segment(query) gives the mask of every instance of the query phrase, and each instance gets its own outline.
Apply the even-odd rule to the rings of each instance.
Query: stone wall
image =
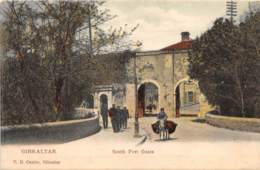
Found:
[[[218,115],[214,115],[209,113],[207,113],[205,118],[207,123],[214,126],[231,129],[234,130],[248,131],[253,132],[259,132],[260,134],[260,119],[252,118],[245,118],[231,117]]]
[[[96,89],[94,95],[94,109],[98,112],[96,113],[100,113],[100,103],[101,105],[100,101],[101,95],[105,95],[107,98],[108,103],[106,104],[108,104],[108,108],[112,107],[113,101],[113,95],[112,93],[113,89],[113,85],[99,85],[101,86],[96,86]]]
[[[138,89],[143,83],[151,83],[155,85],[158,89],[159,103],[156,112],[159,112],[160,107],[164,107],[169,116],[174,116],[173,107],[174,98],[173,76],[173,54],[168,52],[168,53],[164,52],[157,51],[153,52],[141,52],[136,54],[136,69]],[[128,71],[129,80],[130,80],[127,86],[126,95],[126,103],[128,108],[135,108],[135,100],[133,100],[134,94],[135,93],[134,86],[133,77],[134,79],[134,74],[133,70],[134,70],[133,64],[135,59],[133,57],[129,62],[127,67]],[[135,109],[131,109],[130,113],[135,113]]]
[[[174,54],[174,60],[173,71],[174,69],[173,76],[173,87],[174,85],[173,92],[174,96],[173,109],[175,113],[176,107],[176,89],[178,86],[179,85],[184,82],[190,80],[190,79],[187,73],[188,71],[188,66],[189,64],[187,59],[188,57],[188,51],[186,50],[176,50]]]
[[[105,95],[107,98],[108,105],[108,109],[110,109],[114,103],[117,108],[118,105],[121,109],[125,106],[127,106],[126,103],[126,88],[124,84],[123,84],[114,83],[110,85],[101,85],[96,87],[95,95],[94,100],[94,111],[95,109],[96,113],[100,113],[101,106],[101,102],[100,99],[101,95]]]
[[[74,119],[81,119],[90,118],[96,116],[98,114],[98,110],[93,108],[86,108],[82,107],[79,107],[75,108],[75,113],[71,115],[71,118]]]
[[[159,106],[156,112],[159,112],[159,108],[164,107],[166,111],[170,117],[175,117],[175,107],[176,103],[175,99],[176,97],[175,91],[177,86],[186,81],[190,80],[190,79],[187,73],[189,64],[187,59],[188,57],[188,50],[178,50],[176,51],[154,51],[140,52],[136,54],[136,58],[132,58],[127,65],[128,81],[126,88],[126,104],[129,109],[131,114],[135,113],[135,100],[134,77],[134,59],[136,59],[136,66],[137,84],[138,88],[144,83],[152,83],[158,88],[159,100]],[[200,92],[197,83],[192,86],[192,90],[196,96],[195,103],[199,103],[199,98]],[[182,99],[184,94],[181,94]]]
[[[120,107],[122,110],[122,108],[127,105],[125,105],[126,91],[125,85],[121,84],[113,84],[112,99],[112,104],[116,104],[115,105]]]
[[[188,61],[188,51],[186,50],[178,50],[180,51],[175,51],[174,56],[174,86],[177,87],[179,83],[180,83],[185,80],[189,80],[188,71],[189,62]]]
[[[125,104],[128,109],[129,113],[130,116],[133,117],[135,116],[135,104],[136,100],[135,95],[135,85],[133,84],[126,84],[126,102]]]
[[[200,94],[198,85],[193,81],[185,81],[181,83],[180,82],[179,88],[180,86],[180,93],[181,107],[186,106],[194,105],[195,104],[199,103],[199,94]],[[189,93],[190,91],[192,94],[192,95],[190,98]]]
[[[72,120],[69,121],[51,122],[39,124],[26,125],[8,126],[1,127],[1,144],[16,144],[23,143],[27,144],[34,143],[32,144],[43,143],[62,143],[86,137],[95,133],[100,130],[99,122],[99,118],[100,117],[96,116],[88,119]]]

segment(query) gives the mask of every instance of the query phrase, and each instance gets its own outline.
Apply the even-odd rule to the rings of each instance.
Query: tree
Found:
[[[240,24],[240,29],[243,34],[240,38],[242,39],[242,42],[241,42],[243,50],[243,55],[246,56],[245,64],[246,66],[244,71],[248,73],[247,76],[247,83],[245,89],[248,96],[247,100],[250,101],[246,104],[248,104],[248,113],[252,113],[255,117],[258,116],[259,118],[260,110],[260,85],[259,87],[260,81],[260,11],[256,11],[255,13],[251,13],[247,16],[245,21],[244,22]]]
[[[242,23],[238,26],[235,25],[228,20],[222,18],[215,20],[213,27],[196,39],[193,43],[193,49],[189,56],[190,67],[189,68],[189,75],[193,78],[199,81],[199,85],[202,91],[206,96],[208,100],[211,104],[220,106],[222,114],[240,116],[250,116],[248,117],[259,116],[259,107],[256,102],[259,101],[259,63],[260,65],[259,58],[260,56],[258,52],[259,44],[259,32],[257,32],[255,28],[259,28],[259,20],[252,21],[254,17],[259,16],[259,13],[253,16],[250,16],[246,22]]]
[[[93,77],[89,73],[90,67],[95,64],[100,64],[93,59],[94,55],[98,55],[101,49],[107,49],[106,52],[109,52],[109,47],[126,38],[135,30],[136,26],[129,32],[119,29],[110,29],[110,32],[106,32],[102,29],[102,25],[115,17],[110,15],[108,10],[100,10],[104,2],[98,1],[10,1],[6,1],[3,6],[3,18],[2,27],[5,37],[1,37],[1,47],[4,52],[4,56],[1,60],[4,64],[2,80],[3,84],[3,103],[2,120],[8,120],[3,123],[28,123],[48,121],[54,121],[64,119],[73,111],[75,106],[81,102],[83,95],[89,93],[93,84]],[[92,39],[83,39],[77,36],[80,30],[89,29],[89,27],[94,28],[95,36],[92,43]],[[93,43],[93,48],[91,52],[87,44]],[[20,118],[18,122],[11,122],[18,117]],[[91,25],[88,24],[91,19]]]

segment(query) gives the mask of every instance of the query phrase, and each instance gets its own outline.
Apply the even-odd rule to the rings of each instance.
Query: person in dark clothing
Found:
[[[117,127],[120,131],[122,127],[122,109],[121,111],[120,106],[117,106],[116,112],[117,122]]]
[[[101,109],[101,114],[103,122],[103,127],[106,128],[108,127],[108,112],[107,105],[106,104],[102,104]]]
[[[127,108],[125,107],[124,106],[123,113],[123,128],[126,129],[127,127],[127,121],[129,117],[129,113]]]
[[[159,113],[157,117],[159,121],[160,120],[164,122],[164,126],[165,125],[168,117],[164,110],[164,108],[161,108]]]
[[[117,121],[117,109],[115,107],[115,103],[114,105],[113,103],[112,108],[109,109],[109,115],[110,117],[113,130],[113,132],[118,132],[119,130],[118,126],[116,125],[118,124]]]

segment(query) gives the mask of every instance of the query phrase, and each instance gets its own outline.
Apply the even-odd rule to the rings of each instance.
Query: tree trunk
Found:
[[[237,84],[239,93],[240,101],[241,106],[239,107],[241,108],[240,111],[243,117],[245,117],[245,109],[244,98],[244,94],[243,89],[241,84],[241,80],[239,79],[238,70],[238,66],[236,66],[235,69],[235,75],[234,73],[235,77],[236,83]]]
[[[56,120],[60,120],[62,117],[62,91],[63,83],[63,79],[59,79],[55,81],[56,94],[55,95],[55,101],[54,103],[56,111]]]

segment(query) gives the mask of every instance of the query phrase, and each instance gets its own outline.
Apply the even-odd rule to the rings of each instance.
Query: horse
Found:
[[[161,140],[165,140],[169,139],[169,132],[167,127],[167,123],[165,119],[160,119],[159,122],[159,135]]]

